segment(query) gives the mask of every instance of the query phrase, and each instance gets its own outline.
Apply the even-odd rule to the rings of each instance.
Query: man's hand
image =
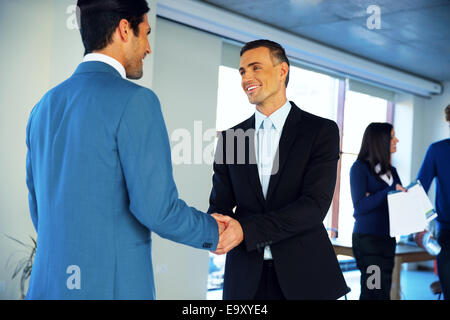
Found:
[[[215,252],[212,252],[219,255],[225,254],[238,245],[243,241],[243,231],[241,226],[238,221],[228,216],[225,216],[217,213],[211,214],[216,220],[219,224],[222,223],[225,225],[225,231],[223,231],[223,234],[220,234],[219,243]]]
[[[219,236],[223,234],[222,233],[225,231],[226,227],[226,224],[223,222],[219,222],[221,221],[216,220],[217,224],[218,224]]]
[[[217,217],[218,216],[223,216],[217,213],[213,213],[215,214],[211,214],[211,215],[216,221],[218,225],[218,228],[219,236],[223,233],[227,226],[227,223],[224,222],[222,218],[220,221]]]

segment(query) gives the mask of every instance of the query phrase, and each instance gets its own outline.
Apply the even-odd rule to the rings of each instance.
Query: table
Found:
[[[418,262],[423,261],[434,260],[437,256],[430,255],[427,251],[420,247],[406,244],[398,243],[396,247],[395,261],[392,278],[392,282],[391,291],[390,295],[392,300],[401,300],[401,287],[400,283],[401,269],[401,265],[406,262]],[[336,255],[342,255],[354,257],[351,242],[339,240],[340,239],[331,239],[332,244],[335,251]]]

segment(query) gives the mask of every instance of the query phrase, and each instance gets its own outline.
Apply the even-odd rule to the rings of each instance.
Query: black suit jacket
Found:
[[[244,241],[227,254],[225,269],[223,299],[251,299],[255,296],[262,272],[264,246],[270,245],[276,271],[281,288],[287,299],[336,299],[346,294],[348,290],[334,251],[323,223],[332,199],[336,180],[337,162],[339,158],[339,130],[334,122],[303,111],[291,102],[292,107],[284,125],[275,159],[279,159],[279,165],[274,164],[276,173],[271,176],[266,199],[264,199],[255,158],[254,131],[255,115],[236,126],[223,132],[219,136],[214,165],[213,185],[208,213],[218,212],[232,217],[240,222],[244,233]]]

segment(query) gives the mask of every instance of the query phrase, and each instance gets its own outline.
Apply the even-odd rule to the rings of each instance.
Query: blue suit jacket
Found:
[[[70,78],[48,92],[32,110],[27,127],[27,180],[31,217],[38,234],[37,250],[26,299],[155,299],[151,252],[151,230],[165,238],[197,248],[215,250],[218,242],[218,226],[213,218],[189,206],[178,197],[177,189],[173,179],[169,141],[158,98],[152,91],[121,78],[115,69],[103,62],[83,62]]]

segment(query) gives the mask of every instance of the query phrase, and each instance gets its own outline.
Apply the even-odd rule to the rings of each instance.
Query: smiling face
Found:
[[[248,98],[250,103],[254,104],[258,107],[263,107],[267,105],[271,107],[281,106],[286,100],[286,88],[285,81],[289,67],[286,62],[278,63],[273,58],[269,49],[265,47],[259,47],[244,52],[241,57],[240,62],[241,85]]]
[[[397,147],[396,146],[399,141],[395,135],[395,132],[393,128],[391,132],[391,137],[390,150],[391,154],[396,152],[397,151]]]
[[[151,50],[148,38],[151,30],[148,20],[147,14],[145,14],[144,19],[139,25],[139,32],[137,36],[135,36],[134,32],[130,31],[130,41],[126,51],[126,60],[124,66],[126,72],[127,78],[132,79],[140,79],[143,75],[143,61],[147,54],[151,54]]]

